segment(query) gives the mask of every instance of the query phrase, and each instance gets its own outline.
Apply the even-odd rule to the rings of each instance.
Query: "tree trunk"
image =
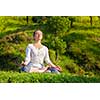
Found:
[[[73,25],[73,21],[71,20],[70,26],[72,29]]]
[[[55,30],[54,34],[55,32],[55,50],[56,48],[55,52],[56,56],[55,60],[58,61],[59,55],[59,50],[57,48],[56,44],[56,40],[57,34]]]
[[[100,24],[100,16],[98,16],[99,22]]]
[[[98,16],[98,17],[100,21],[100,16]]]
[[[91,27],[93,23],[92,22],[93,20],[91,15],[90,17],[90,21]]]
[[[59,55],[59,53],[57,49],[56,50],[56,61],[58,61]]]
[[[29,16],[26,16],[26,21],[28,25],[29,20]]]

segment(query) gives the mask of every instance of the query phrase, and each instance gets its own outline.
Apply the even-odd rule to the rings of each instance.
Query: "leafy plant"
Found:
[[[49,18],[48,19],[46,24],[47,26],[47,30],[48,28],[49,32],[56,34],[59,34],[57,35],[65,33],[69,28],[69,22],[68,18],[67,18],[60,16],[53,16]]]

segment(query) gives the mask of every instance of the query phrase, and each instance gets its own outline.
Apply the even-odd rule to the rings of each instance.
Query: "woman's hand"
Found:
[[[53,66],[49,64],[48,68],[53,67],[57,69],[58,71],[62,71],[62,68],[60,66],[54,65]]]
[[[62,71],[62,68],[60,66],[56,66],[57,70]]]
[[[22,61],[21,65],[24,66],[26,66],[27,65],[25,61]]]

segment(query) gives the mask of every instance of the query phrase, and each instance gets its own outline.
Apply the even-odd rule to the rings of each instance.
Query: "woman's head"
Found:
[[[33,37],[35,41],[39,41],[42,40],[43,36],[43,35],[42,31],[38,30],[37,30],[33,33]]]

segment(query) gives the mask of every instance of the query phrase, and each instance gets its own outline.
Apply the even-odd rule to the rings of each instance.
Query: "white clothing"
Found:
[[[52,64],[52,62],[50,60],[48,52],[48,48],[47,47],[43,45],[44,46],[40,48],[36,48],[33,44],[29,44],[26,49],[26,56],[25,61],[27,65],[26,64],[27,68],[29,64],[30,67],[30,65],[38,68],[42,68],[44,65],[44,61],[48,64]]]

